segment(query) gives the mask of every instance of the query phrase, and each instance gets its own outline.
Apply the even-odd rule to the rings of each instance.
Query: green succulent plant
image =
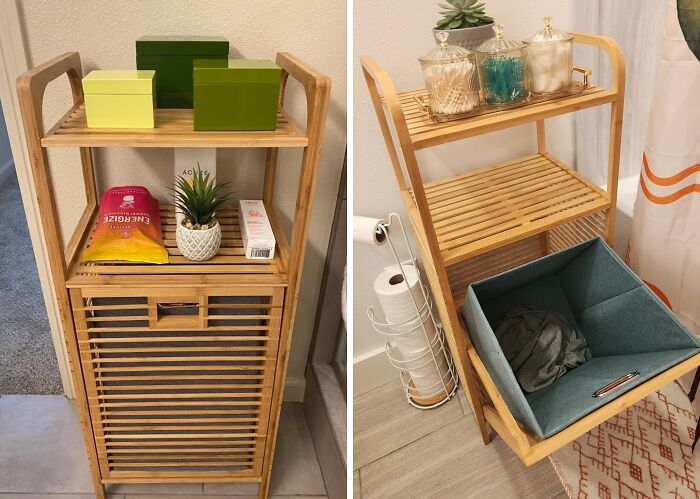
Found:
[[[215,216],[216,209],[230,198],[231,194],[227,190],[228,182],[219,182],[203,172],[198,163],[191,179],[181,176],[177,177],[173,194],[175,205],[185,216],[185,220],[189,220],[194,225],[201,225],[209,224]]]
[[[443,30],[464,28],[485,25],[493,22],[493,18],[484,13],[485,4],[474,0],[446,0],[449,4],[438,4],[443,10],[439,11],[443,18],[437,22],[437,28]]]

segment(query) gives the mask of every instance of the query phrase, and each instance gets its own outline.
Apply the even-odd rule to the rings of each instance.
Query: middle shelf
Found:
[[[257,285],[286,286],[288,282],[286,270],[288,262],[288,245],[284,234],[277,220],[273,207],[266,205],[266,210],[275,235],[277,245],[273,259],[246,259],[238,219],[238,208],[230,205],[217,211],[217,217],[222,227],[222,240],[220,249],[214,258],[201,262],[190,261],[181,255],[176,245],[175,236],[176,227],[175,210],[173,206],[162,204],[160,210],[163,241],[169,255],[169,264],[154,264],[120,261],[82,262],[82,255],[89,245],[96,221],[97,207],[91,223],[86,226],[87,233],[82,235],[82,243],[78,250],[66,283],[68,287],[75,287],[113,285],[183,286],[206,285]]]
[[[440,249],[446,266],[454,264],[546,230],[574,219],[610,208],[610,200],[607,193],[547,153],[523,157],[470,172],[423,184]],[[414,226],[421,226],[417,210],[413,209],[408,212],[414,220]]]

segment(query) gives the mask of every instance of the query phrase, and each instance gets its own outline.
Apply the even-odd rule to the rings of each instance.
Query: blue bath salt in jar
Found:
[[[526,73],[526,44],[503,38],[503,27],[499,25],[494,28],[495,32],[495,37],[483,42],[476,51],[477,66],[480,79],[484,102],[488,105],[505,106],[527,100],[529,93],[527,86],[528,79]]]

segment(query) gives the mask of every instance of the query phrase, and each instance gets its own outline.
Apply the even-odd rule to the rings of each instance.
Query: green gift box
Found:
[[[194,63],[194,130],[275,130],[276,126],[281,75],[281,68],[269,60],[230,59],[223,61],[219,59],[196,59]]]
[[[156,83],[156,99],[158,108],[193,108],[193,61],[198,58],[216,59],[226,61],[229,53],[229,42],[223,37],[193,36],[184,37],[170,36],[144,36],[136,41],[136,52],[137,66],[139,70],[148,69],[155,70],[157,74]]]

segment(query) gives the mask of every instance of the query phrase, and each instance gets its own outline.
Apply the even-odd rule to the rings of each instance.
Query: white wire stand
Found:
[[[399,370],[402,384],[409,404],[419,409],[428,409],[438,407],[452,398],[458,388],[458,379],[453,361],[446,343],[443,329],[433,310],[433,302],[427,287],[424,283],[416,259],[411,250],[404,226],[399,215],[391,212],[387,223],[379,224],[378,229],[384,234],[378,234],[386,239],[404,283],[408,289],[415,308],[415,314],[402,322],[380,321],[376,317],[372,306],[368,307],[367,315],[375,330],[387,338],[386,353],[392,365]],[[401,336],[415,334],[420,330],[424,333],[426,346],[407,358],[403,357],[395,345],[401,341]],[[405,245],[411,261],[401,261],[389,234],[389,228],[397,224],[402,234]],[[407,265],[415,267],[424,302],[420,306],[410,289],[405,269]],[[417,384],[419,373],[432,372],[432,380],[437,376],[437,381],[428,385],[424,382]],[[432,323],[434,333],[429,332],[432,328],[426,327],[426,323]]]

